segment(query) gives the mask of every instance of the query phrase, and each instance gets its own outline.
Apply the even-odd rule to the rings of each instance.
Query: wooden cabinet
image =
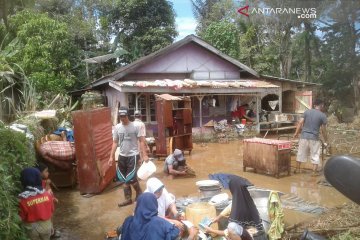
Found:
[[[267,174],[272,175],[278,178],[281,173],[286,172],[290,176],[291,158],[291,142],[289,141],[268,139],[256,138],[250,139],[244,139],[243,164],[243,168],[245,172],[247,167],[253,168],[255,172],[259,171]]]
[[[173,152],[176,148],[190,153],[193,147],[192,140],[192,115],[191,102],[190,97],[180,97],[172,96],[168,94],[161,95],[156,95],[156,115],[158,127],[158,135],[156,139],[156,156],[167,156]]]

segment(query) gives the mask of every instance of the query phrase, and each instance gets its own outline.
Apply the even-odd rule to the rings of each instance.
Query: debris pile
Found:
[[[103,107],[103,96],[97,91],[88,91],[81,95],[82,110],[88,110],[96,108]]]
[[[227,120],[222,120],[217,122],[212,120],[206,123],[202,129],[198,128],[193,129],[193,142],[209,142],[228,143],[229,141],[247,138],[251,138],[256,136],[257,134],[255,125],[250,125],[252,124],[247,125],[239,124],[231,125],[227,123]],[[243,126],[236,126],[241,125]]]
[[[282,239],[299,239],[305,229],[315,233],[326,237],[330,239],[360,239],[360,205],[351,202],[338,207],[331,210],[321,215],[313,221],[309,223],[303,223],[295,226],[287,227],[285,235]]]

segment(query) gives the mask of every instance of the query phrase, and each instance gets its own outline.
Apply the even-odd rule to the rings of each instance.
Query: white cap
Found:
[[[179,161],[183,161],[184,159],[184,157],[182,151],[178,149],[175,149],[173,153],[173,154],[177,159]]]
[[[141,111],[140,110],[136,110],[134,113],[134,116],[141,115]]]

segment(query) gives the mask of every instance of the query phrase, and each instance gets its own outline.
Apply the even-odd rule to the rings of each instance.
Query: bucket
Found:
[[[205,218],[212,219],[216,217],[216,211],[215,207],[206,202],[196,202],[198,203],[193,203],[187,206],[186,209],[186,220],[187,220],[194,224],[194,226],[199,227],[199,223]],[[218,225],[219,224],[215,223],[211,225],[211,228],[216,229],[218,229]]]
[[[241,124],[246,125],[246,119],[241,119]]]
[[[137,172],[137,176],[142,180],[148,180],[146,179],[152,175],[152,174],[156,172],[156,168],[155,164],[151,161],[147,161],[149,162],[143,162],[143,163],[140,167]]]

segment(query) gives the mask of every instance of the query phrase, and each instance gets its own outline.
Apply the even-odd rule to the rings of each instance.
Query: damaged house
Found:
[[[285,120],[283,119],[264,119],[260,113],[267,111],[278,114],[285,113],[293,114],[302,112],[307,108],[311,108],[312,96],[312,91],[317,84],[298,81],[269,76],[261,75],[254,70],[223,53],[198,37],[190,35],[183,39],[123,67],[91,83],[88,88],[102,91],[107,100],[107,105],[113,109],[113,115],[116,113],[118,106],[128,106],[131,114],[136,110],[140,110],[148,129],[152,130],[153,134],[157,137],[157,131],[155,95],[168,94],[175,96],[186,96],[191,98],[192,120],[193,127],[201,127],[210,120],[218,121],[223,119],[232,120],[231,113],[236,106],[246,103],[254,110],[257,125],[256,128],[259,132],[270,120]]]

